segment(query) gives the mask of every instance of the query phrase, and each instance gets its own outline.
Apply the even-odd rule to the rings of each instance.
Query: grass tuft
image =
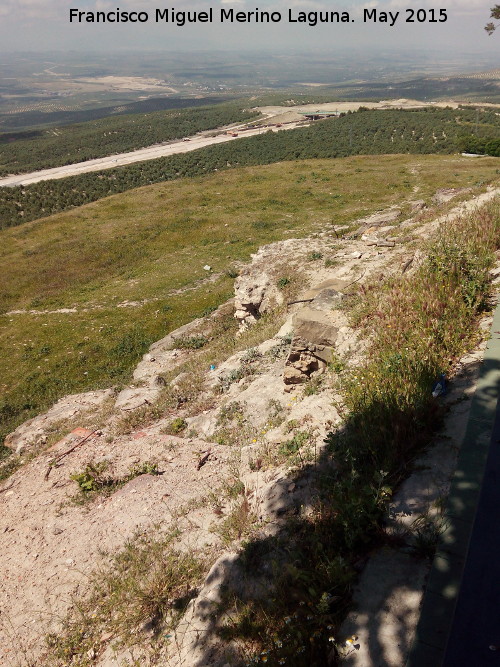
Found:
[[[70,664],[79,667],[91,666],[111,641],[115,647],[125,646],[132,647],[141,644],[146,635],[152,635],[154,645],[159,649],[167,640],[163,633],[173,629],[207,570],[207,563],[193,554],[179,552],[174,545],[177,531],[158,536],[158,531],[152,530],[132,538],[120,553],[113,557],[109,565],[104,565],[92,574],[89,581],[89,595],[83,600],[75,601],[59,632],[52,632],[46,638],[47,647],[46,664],[59,667]]]

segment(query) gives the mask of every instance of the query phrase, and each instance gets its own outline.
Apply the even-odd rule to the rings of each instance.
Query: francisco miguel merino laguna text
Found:
[[[163,22],[172,24],[181,27],[189,23],[212,23],[218,18],[220,23],[278,23],[283,20],[282,13],[278,11],[262,11],[258,9],[251,11],[236,11],[231,8],[220,8],[219,13],[215,13],[213,8],[209,8],[205,11],[178,11],[173,8],[157,9],[154,16],[155,23]],[[77,9],[70,9],[70,22],[89,23],[147,23],[150,19],[148,12],[121,11],[118,7],[115,11],[103,12],[81,11]],[[312,26],[320,22],[350,22],[349,12],[328,11],[318,12],[314,11],[308,12],[299,12],[294,15],[289,8],[288,13],[288,21],[292,23],[307,23]]]
[[[393,26],[404,11],[406,15],[405,23],[444,23],[447,19],[446,9],[407,9],[401,11],[387,12],[374,9],[363,9],[363,23],[383,23]],[[149,13],[145,11],[123,11],[119,9],[108,11],[82,11],[78,9],[72,8],[69,15],[70,23],[147,23],[150,19]],[[214,23],[215,12],[213,8],[209,8],[205,11],[178,11],[173,8],[156,8],[153,20],[158,23],[162,22],[172,24],[179,27],[192,23]],[[295,24],[306,24],[313,27],[320,23],[350,23],[355,21],[347,11],[296,11],[289,8],[284,22]],[[217,15],[220,23],[279,23],[283,21],[282,11],[262,11],[257,8],[252,11],[237,11],[231,8],[220,8]]]

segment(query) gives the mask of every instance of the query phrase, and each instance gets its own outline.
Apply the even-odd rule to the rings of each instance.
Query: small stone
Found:
[[[212,268],[210,265],[206,265],[202,268],[206,271],[211,271],[211,267]]]
[[[62,533],[63,531],[60,527],[54,526],[53,530],[52,531],[54,535],[58,535]]]

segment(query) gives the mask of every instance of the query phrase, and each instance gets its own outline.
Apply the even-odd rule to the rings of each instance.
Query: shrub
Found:
[[[195,336],[182,336],[176,339],[175,338],[174,347],[178,349],[199,349],[205,346],[209,341],[208,337],[201,335]]]

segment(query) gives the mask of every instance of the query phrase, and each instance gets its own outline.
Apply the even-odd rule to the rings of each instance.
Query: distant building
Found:
[[[298,114],[303,116],[309,120],[316,120],[331,117],[336,117],[340,116],[341,112],[339,111],[320,111],[319,110],[312,112],[297,112]]]

